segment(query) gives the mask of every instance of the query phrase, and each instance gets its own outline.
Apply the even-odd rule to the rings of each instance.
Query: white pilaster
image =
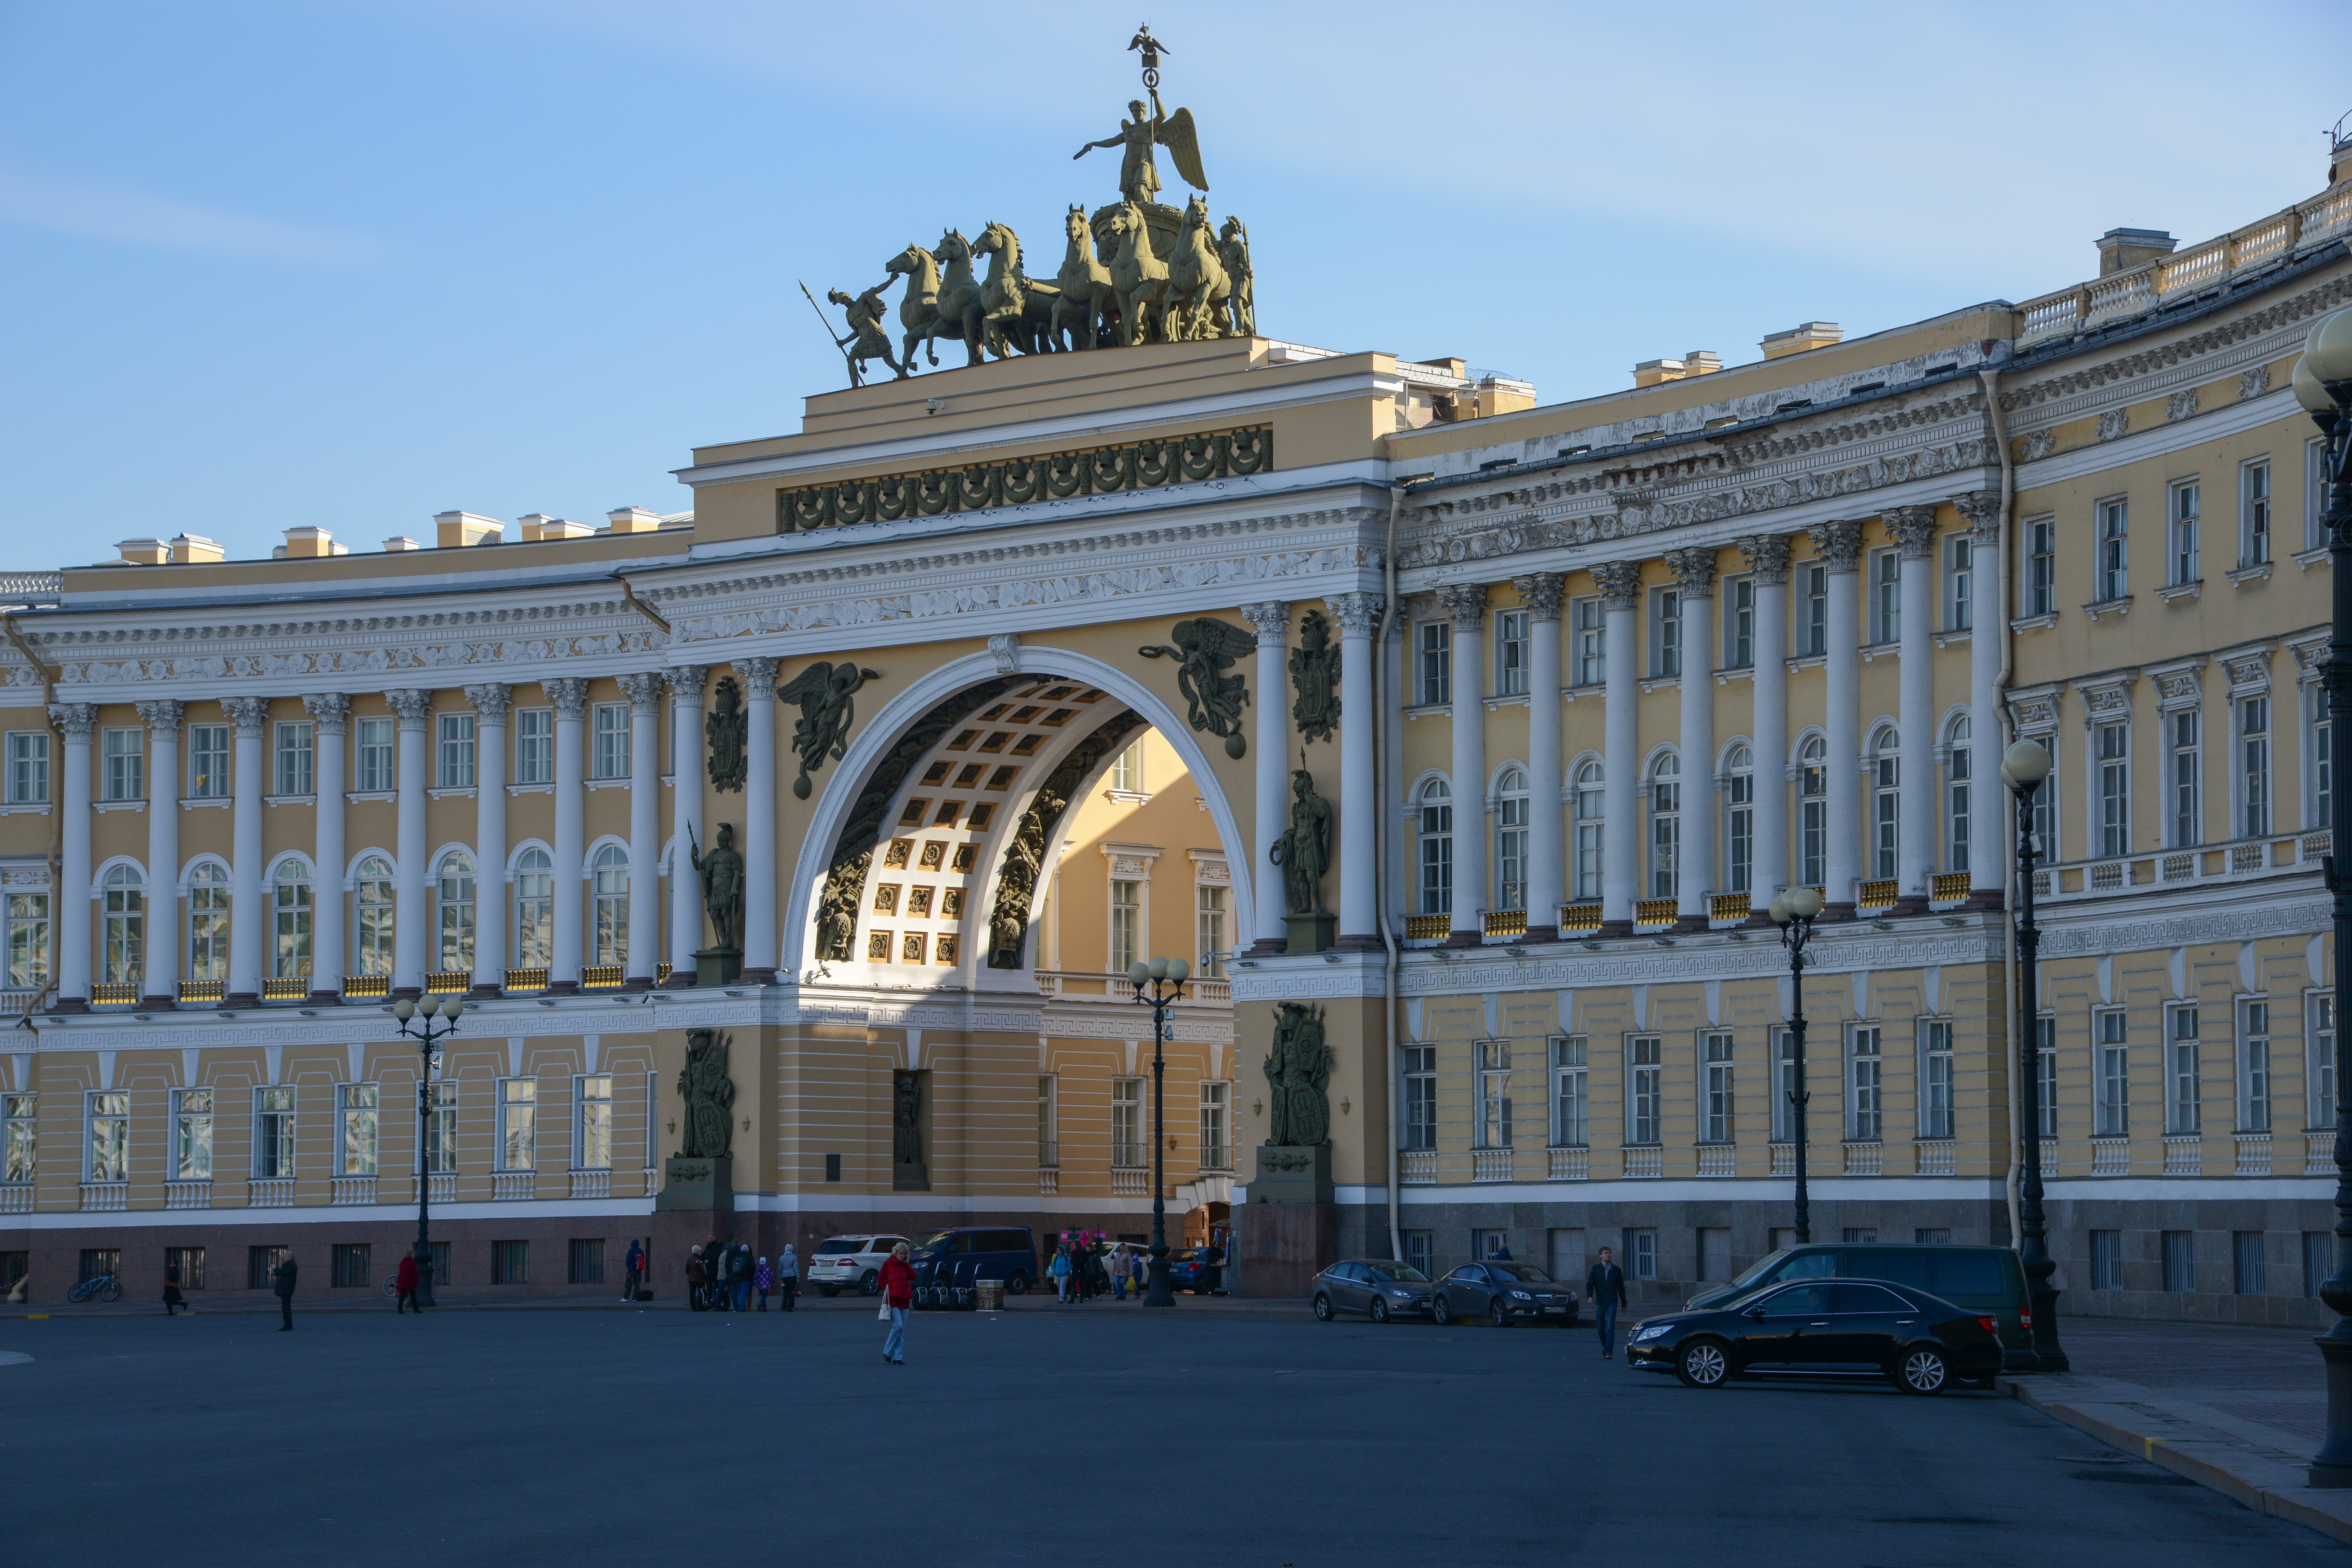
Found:
[[[773,984],[780,961],[777,920],[777,860],[781,848],[776,840],[776,680],[779,660],[754,657],[734,661],[746,689],[747,752],[744,857],[745,860],[742,980],[751,984]]]
[[[1713,546],[1693,546],[1668,551],[1666,560],[1676,578],[1681,597],[1678,751],[1683,788],[1676,881],[1677,927],[1689,930],[1706,930],[1710,915],[1709,897],[1717,879],[1717,831],[1718,801],[1715,784],[1714,663],[1714,590],[1718,554]]]
[[[623,675],[618,683],[631,704],[629,835],[629,907],[627,927],[625,976],[630,989],[644,989],[651,984],[659,951],[658,910],[658,707],[663,677],[651,673]]]
[[[1897,850],[1899,913],[1925,912],[1938,859],[1932,631],[1936,507],[1910,506],[1890,510],[1886,522],[1897,544],[1899,562],[1899,703],[1897,721],[1901,752]]]
[[[1861,762],[1859,690],[1860,648],[1858,568],[1861,546],[1860,523],[1832,521],[1810,531],[1827,570],[1824,740],[1828,764],[1826,784],[1825,914],[1826,919],[1853,919],[1861,864]]]
[[[313,1000],[340,1002],[347,965],[346,908],[346,741],[350,698],[341,694],[308,694],[301,699],[314,723],[315,858],[313,891],[313,932],[310,992]]]
[[[1750,892],[1750,911],[1762,912],[1777,891],[1788,885],[1790,850],[1788,705],[1788,641],[1786,626],[1790,537],[1784,535],[1756,535],[1739,541],[1754,585],[1753,742],[1754,825]]]
[[[437,956],[431,952],[431,929],[428,921],[426,815],[427,760],[432,716],[430,692],[412,689],[387,691],[386,698],[397,717],[396,890],[393,991],[420,994],[427,971],[437,967]]]
[[[585,754],[584,722],[589,681],[577,678],[556,678],[541,682],[554,709],[553,834],[552,857],[554,861],[551,992],[577,991],[583,960],[584,792]]]
[[[508,870],[506,770],[507,718],[511,700],[511,687],[499,682],[465,687],[465,695],[476,710],[476,799],[477,805],[476,959],[470,993],[480,997],[503,994],[512,912]]]
[[[1341,658],[1339,747],[1341,761],[1339,814],[1339,945],[1343,948],[1374,949],[1379,947],[1375,882],[1376,834],[1375,747],[1372,728],[1372,638],[1384,600],[1375,594],[1344,594],[1328,601],[1339,628]]]
[[[1410,781],[1404,776],[1403,711],[1407,702],[1404,616],[1401,611],[1391,614],[1386,639],[1375,654],[1382,662],[1383,741],[1382,771],[1391,795],[1381,802],[1381,809],[1391,814],[1385,870],[1388,913],[1392,933],[1402,940],[1406,916],[1418,908],[1412,868],[1412,803],[1408,797]]]
[[[1641,563],[1635,561],[1597,564],[1591,572],[1604,597],[1604,820],[1602,870],[1602,931],[1614,935],[1632,931],[1643,834],[1637,804],[1640,770],[1637,703],[1637,608],[1641,595]]]
[[[1972,491],[1955,499],[1954,504],[1969,522],[1972,553],[1971,565],[1969,870],[1972,903],[1990,906],[1999,903],[2007,860],[2002,791],[1998,779],[2002,751],[1998,685],[2003,631],[2011,612],[2000,589],[2004,577],[1999,554],[2003,521],[1999,491]]]
[[[1488,875],[1484,685],[1486,662],[1484,633],[1487,590],[1484,584],[1442,587],[1437,594],[1452,618],[1450,773],[1454,796],[1452,945],[1474,945],[1484,941],[1483,912],[1492,898]]]
[[[670,952],[672,987],[692,986],[696,976],[695,952],[701,945],[703,912],[698,882],[688,860],[691,844],[701,840],[703,783],[702,763],[703,697],[709,667],[687,664],[670,669],[672,740],[673,805],[669,884],[671,917]]]
[[[1529,806],[1527,938],[1539,941],[1556,938],[1559,907],[1565,902],[1564,757],[1562,731],[1560,613],[1565,574],[1547,572],[1516,577],[1515,585],[1529,609],[1531,643],[1528,766]]]
[[[264,877],[264,797],[269,786],[265,741],[268,700],[256,696],[224,699],[224,708],[234,726],[233,816],[231,868],[231,937],[226,999],[232,1005],[250,1005],[259,1000],[269,928]]]
[[[178,739],[184,704],[174,700],[138,702],[136,710],[148,728],[148,864],[143,998],[150,1006],[175,1005],[179,973],[178,822]]]
[[[81,1011],[88,1007],[92,977],[93,873],[91,848],[92,799],[92,739],[99,708],[90,702],[53,703],[49,710],[62,733],[64,744],[62,789],[57,808],[61,813],[60,885],[55,891],[58,940],[58,1005],[62,1011]]]
[[[1288,731],[1285,653],[1291,607],[1287,602],[1269,601],[1241,606],[1257,635],[1254,773],[1255,833],[1254,886],[1256,891],[1252,951],[1267,953],[1285,952],[1287,941],[1283,876],[1271,861],[1272,848],[1288,823]]]

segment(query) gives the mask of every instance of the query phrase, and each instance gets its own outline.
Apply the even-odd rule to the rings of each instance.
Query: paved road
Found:
[[[913,1321],[908,1367],[885,1366],[870,1311],[721,1316],[677,1311],[317,1314],[286,1335],[263,1317],[55,1319],[0,1322],[0,1407],[9,1411],[7,1560],[32,1564],[77,1561],[98,1534],[183,1568],[216,1563],[631,1563],[684,1561],[1036,1563],[1076,1519],[1090,1559],[1108,1521],[1147,1532],[1122,1560],[1286,1567],[1529,1560],[1936,1566],[2034,1557],[2080,1565],[2343,1564],[2345,1549],[2112,1450],[2007,1398],[1965,1393],[1923,1401],[1877,1388],[1742,1387],[1700,1394],[1597,1360],[1589,1333],[1552,1329],[1385,1327],[1027,1304],[1003,1316],[921,1314]],[[725,1530],[698,1548],[682,1531],[688,1520]]]

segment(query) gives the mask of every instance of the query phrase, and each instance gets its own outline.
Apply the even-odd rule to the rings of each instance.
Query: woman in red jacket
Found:
[[[904,1336],[906,1321],[913,1301],[914,1276],[908,1262],[909,1246],[904,1241],[896,1244],[878,1273],[878,1283],[892,1324],[882,1351],[885,1361],[894,1364],[904,1365]]]
[[[395,1311],[397,1316],[413,1306],[421,1316],[421,1306],[418,1301],[418,1263],[413,1252],[402,1254],[395,1271]]]

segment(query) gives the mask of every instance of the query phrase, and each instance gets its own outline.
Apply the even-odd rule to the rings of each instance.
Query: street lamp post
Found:
[[[1790,953],[1791,985],[1789,1025],[1792,1049],[1792,1081],[1786,1094],[1790,1102],[1794,1159],[1794,1224],[1796,1241],[1801,1245],[1811,1242],[1808,1182],[1807,1108],[1810,1096],[1806,1077],[1805,1052],[1807,1023],[1802,1004],[1802,973],[1806,965],[1805,951],[1824,902],[1820,890],[1809,885],[1781,889],[1772,900],[1767,910]]]
[[[432,1268],[429,1243],[429,1121],[434,1080],[431,1068],[439,1046],[455,1029],[465,1007],[462,997],[453,994],[443,995],[427,994],[421,1002],[404,996],[392,1005],[400,1035],[419,1040],[420,1049],[418,1100],[419,1125],[416,1163],[418,1224],[415,1258],[418,1268],[418,1305],[432,1305]],[[422,1030],[410,1028],[410,1021],[421,1017]],[[436,1028],[436,1016],[445,1020]]]
[[[2033,826],[2034,801],[2053,765],[2048,751],[2032,741],[2018,741],[2004,752],[2000,776],[2014,795],[2017,841],[2015,928],[2021,988],[2016,1065],[2021,1161],[2019,1192],[2019,1252],[2027,1284],[2036,1370],[2057,1373],[2068,1371],[2069,1360],[2059,1342],[2056,1323],[2057,1291],[2051,1282],[2055,1268],[2047,1249],[2041,1157],[2038,972],[2039,932],[2034,920],[2033,869],[2037,848]]]
[[[1153,1025],[1153,1215],[1148,1288],[1142,1304],[1148,1307],[1174,1307],[1174,1299],[1168,1277],[1164,1190],[1164,1045],[1170,1009],[1180,997],[1190,969],[1186,960],[1155,957],[1131,964],[1128,973],[1136,989],[1136,1003],[1151,1007]]]
[[[2328,489],[2326,523],[2333,592],[2331,637],[2323,678],[2327,694],[2330,849],[2342,850],[2352,839],[2352,789],[2347,789],[2345,768],[2352,760],[2352,311],[2336,311],[2314,324],[2293,377],[2294,392],[2323,434],[2324,474]],[[2334,1153],[2336,1173],[2334,1270],[2319,1289],[2323,1301],[2338,1315],[2329,1330],[2315,1339],[2326,1369],[2326,1421],[2322,1446],[2307,1468],[2308,1483],[2315,1488],[2352,1488],[2352,1086],[2344,1030],[2338,1026],[2332,1067],[2335,1092]],[[2352,875],[2340,875],[2336,853],[2326,860],[2326,879],[2333,898],[2334,973],[2340,975],[2352,932]]]

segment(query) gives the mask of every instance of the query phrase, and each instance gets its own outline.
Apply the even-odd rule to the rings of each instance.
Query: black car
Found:
[[[1433,1289],[1426,1277],[1412,1266],[1386,1259],[1363,1259],[1338,1262],[1319,1273],[1310,1284],[1310,1297],[1315,1316],[1325,1322],[1343,1312],[1360,1312],[1382,1324],[1396,1316],[1422,1317],[1429,1309]]]
[[[910,1259],[920,1306],[965,1305],[977,1280],[1003,1279],[1007,1295],[1023,1295],[1038,1278],[1034,1236],[1027,1227],[958,1227],[933,1232],[913,1240]],[[919,1300],[925,1292],[961,1292],[955,1300]]]
[[[1495,1259],[1462,1265],[1437,1282],[1430,1308],[1433,1321],[1441,1325],[1479,1317],[1486,1318],[1498,1327],[1507,1327],[1522,1319],[1546,1319],[1573,1325],[1579,1317],[1578,1291],[1533,1265],[1511,1260]]]
[[[1939,1394],[1953,1382],[1990,1388],[2003,1362],[1997,1321],[1988,1314],[1966,1309],[1916,1289],[1884,1281],[1832,1279],[1773,1286],[1711,1309],[1678,1312],[1642,1321],[1628,1338],[1627,1360],[1635,1369],[1675,1373],[1689,1387],[1718,1388],[1730,1378],[1748,1374],[1822,1376],[1864,1374],[1886,1377],[1906,1393]]]

